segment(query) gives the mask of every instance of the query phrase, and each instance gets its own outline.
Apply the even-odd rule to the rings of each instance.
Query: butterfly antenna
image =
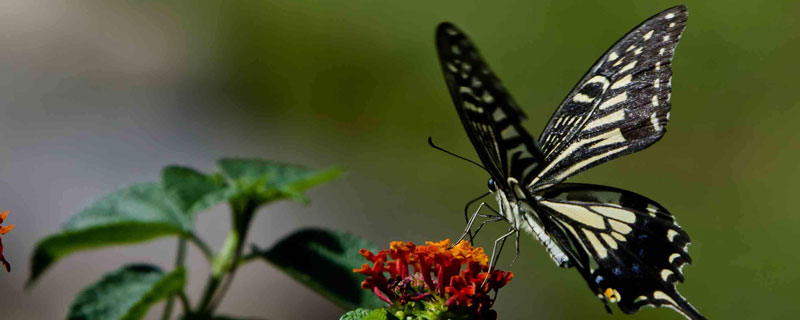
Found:
[[[461,156],[447,150],[434,144],[433,140],[432,142],[432,137],[428,137],[428,144],[433,148],[460,159],[464,160],[473,164],[479,167],[485,171],[487,171],[487,169],[482,165],[474,161]]]

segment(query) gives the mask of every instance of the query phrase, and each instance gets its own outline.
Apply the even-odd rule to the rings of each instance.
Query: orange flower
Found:
[[[11,268],[10,264],[5,258],[3,255],[3,251],[2,238],[0,238],[0,261],[8,272],[10,272],[10,268]],[[7,233],[12,230],[15,226],[16,225],[11,225],[7,226],[0,226],[0,235],[3,235]],[[2,223],[5,219],[7,216],[8,212],[7,210],[1,214],[0,215],[0,223]]]
[[[489,294],[506,285],[513,278],[513,273],[496,270],[489,273],[488,258],[483,249],[472,247],[469,242],[462,241],[452,247],[449,239],[437,242],[426,241],[426,245],[417,246],[411,242],[392,241],[388,250],[382,250],[375,254],[365,249],[360,250],[360,254],[374,265],[365,264],[359,269],[352,271],[369,276],[362,283],[362,287],[373,291],[379,298],[395,307],[400,308],[419,301],[441,301],[448,308],[457,308],[470,314],[474,319],[487,320],[496,319],[496,314],[491,308],[494,300]],[[409,275],[409,265],[413,266],[414,273]],[[383,273],[389,273],[388,279]]]

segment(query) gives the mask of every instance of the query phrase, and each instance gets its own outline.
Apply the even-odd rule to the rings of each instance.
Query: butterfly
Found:
[[[636,193],[606,186],[564,182],[567,178],[606,161],[647,148],[663,136],[670,115],[671,61],[687,20],[686,6],[676,6],[660,12],[631,30],[602,55],[581,79],[556,110],[537,141],[520,125],[526,116],[482,58],[476,48],[463,32],[450,23],[439,24],[436,33],[437,51],[447,85],[462,123],[485,169],[490,174],[489,187],[499,205],[499,218],[510,223],[510,232],[501,239],[525,229],[543,244],[558,266],[576,268],[592,290],[605,304],[616,303],[624,313],[634,313],[644,306],[671,307],[691,319],[705,319],[676,289],[676,283],[684,280],[681,268],[692,261],[687,251],[690,238],[665,208],[654,201]]]

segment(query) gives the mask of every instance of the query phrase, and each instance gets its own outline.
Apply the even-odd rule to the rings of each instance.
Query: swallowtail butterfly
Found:
[[[459,116],[485,168],[490,175],[489,186],[499,205],[499,215],[511,225],[508,236],[521,230],[528,231],[543,244],[558,266],[576,268],[596,295],[607,304],[616,302],[623,312],[632,314],[644,306],[671,307],[691,319],[705,318],[677,292],[676,283],[683,282],[682,267],[691,261],[687,251],[690,238],[665,208],[652,200],[632,192],[604,186],[562,182],[567,178],[606,161],[644,149],[663,137],[669,117],[671,86],[671,61],[687,19],[687,7],[676,6],[651,17],[629,32],[603,54],[582,78],[557,109],[537,141],[520,125],[525,115],[483,59],[466,35],[452,24],[442,23],[437,29],[436,44],[445,79]]]

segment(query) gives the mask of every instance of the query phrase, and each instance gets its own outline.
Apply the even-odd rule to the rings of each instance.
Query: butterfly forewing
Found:
[[[690,240],[688,235],[675,221],[671,214],[656,202],[635,193],[605,186],[563,183],[549,189],[544,194],[545,200],[538,202],[538,208],[548,213],[547,217],[574,241],[567,250],[578,258],[573,262],[594,292],[602,297],[609,293],[625,313],[632,313],[647,305],[672,307],[695,319],[703,318],[676,290],[675,283],[683,281],[682,267],[691,260],[686,249]],[[582,257],[591,257],[593,261],[588,260]]]
[[[437,29],[436,40],[439,57],[445,79],[459,115],[470,139],[484,164],[496,182],[504,186],[509,176],[519,180],[531,174],[540,163],[542,156],[535,141],[519,123],[526,117],[481,56],[476,48],[462,31],[451,24],[442,22]]]
[[[607,302],[616,302],[625,313],[632,313],[646,305],[673,307],[691,319],[705,319],[677,292],[676,283],[683,281],[682,267],[691,261],[687,251],[689,237],[668,211],[652,200],[631,192],[603,186],[561,183],[568,177],[608,160],[646,148],[663,136],[669,116],[671,81],[671,60],[687,19],[686,7],[676,6],[653,16],[629,32],[604,54],[578,83],[554,113],[537,143],[521,126],[524,115],[464,33],[451,24],[442,23],[437,30],[437,47],[445,78],[460,118],[487,171],[499,185],[498,196],[502,216],[510,221],[524,220],[538,239],[552,252],[557,252],[566,259],[555,259],[559,265],[575,267],[585,279],[593,292]],[[524,192],[508,189],[512,177],[526,187]]]
[[[545,157],[545,166],[536,173],[536,177],[530,178],[528,186],[531,190],[538,191],[558,183],[577,173],[609,160],[644,149],[662,137],[669,118],[671,83],[671,63],[676,46],[687,21],[687,12],[685,6],[678,6],[666,10],[650,18],[629,32],[605,53],[578,83],[558,108],[543,131],[539,141]]]

